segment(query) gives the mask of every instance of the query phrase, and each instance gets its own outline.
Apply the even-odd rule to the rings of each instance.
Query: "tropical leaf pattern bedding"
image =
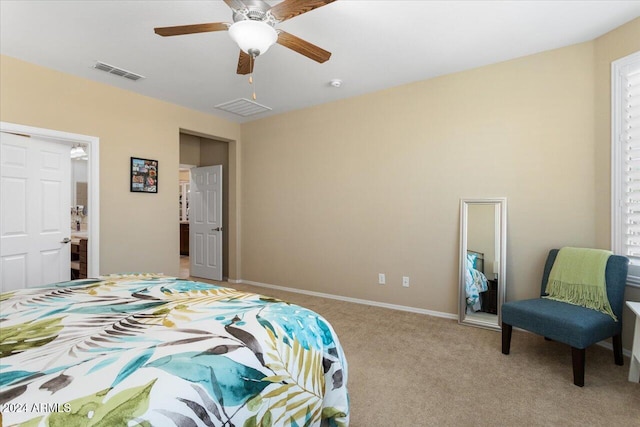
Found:
[[[475,268],[477,255],[468,253],[466,261],[465,278],[465,292],[467,308],[467,312],[475,312],[481,310],[481,304],[480,293],[484,292],[488,290],[488,284],[486,276],[481,272]]]
[[[9,292],[0,295],[0,404],[3,425],[46,426],[293,426],[347,426],[349,422],[349,403],[347,389],[347,363],[338,339],[329,323],[313,311],[280,300],[208,284],[149,274],[132,274],[64,282],[53,286]]]

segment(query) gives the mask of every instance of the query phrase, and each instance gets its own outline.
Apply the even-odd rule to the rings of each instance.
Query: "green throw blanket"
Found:
[[[605,274],[607,261],[612,252],[603,250],[580,248],[565,247],[560,249],[550,273],[546,288],[546,298],[581,306],[599,311],[609,315],[616,321],[618,320],[613,312],[607,297]]]

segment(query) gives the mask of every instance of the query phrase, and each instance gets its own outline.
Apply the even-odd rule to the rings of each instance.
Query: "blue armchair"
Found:
[[[626,257],[613,255],[607,261],[605,275],[607,295],[612,309],[618,320],[614,321],[611,316],[598,311],[558,301],[542,298],[508,302],[502,305],[502,354],[509,355],[512,332],[514,326],[545,337],[545,339],[561,342],[571,346],[572,354],[574,385],[584,387],[585,353],[586,347],[603,340],[612,337],[615,365],[623,365],[621,329],[624,290],[626,282],[629,261]],[[541,289],[541,296],[546,295],[545,291],[548,278],[559,250],[554,248],[549,254],[545,265]]]

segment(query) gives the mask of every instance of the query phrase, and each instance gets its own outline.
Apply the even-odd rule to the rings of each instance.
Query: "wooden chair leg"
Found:
[[[571,347],[572,351],[573,374],[574,378],[574,384],[580,387],[584,386],[585,359],[586,349],[582,349]]]
[[[509,325],[503,322],[502,327],[502,353],[506,355],[508,355],[510,351],[510,345],[512,333],[512,325]]]
[[[612,339],[614,355],[614,360],[616,365],[623,366],[624,364],[622,345],[622,338],[621,334],[617,334],[619,335],[614,335]]]

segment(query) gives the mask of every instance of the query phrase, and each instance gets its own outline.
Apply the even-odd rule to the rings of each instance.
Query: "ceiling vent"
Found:
[[[94,66],[94,68],[103,71],[119,76],[135,81],[145,78],[144,76],[135,73],[98,61]]]
[[[272,108],[268,107],[247,99],[241,98],[234,100],[230,101],[214,106],[216,108],[239,115],[244,117],[253,115],[272,110]]]

